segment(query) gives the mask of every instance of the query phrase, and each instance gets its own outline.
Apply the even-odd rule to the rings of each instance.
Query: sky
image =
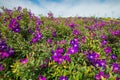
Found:
[[[15,7],[21,6],[22,8],[26,8],[30,10],[32,10],[30,11],[36,15],[43,14],[41,15],[47,16],[47,13],[51,11],[54,15],[56,17],[62,16],[63,17],[71,17],[69,16],[75,17],[73,16],[88,17],[92,16],[99,17],[108,17],[119,18],[120,16],[120,0],[0,0],[0,7],[3,6],[9,9],[13,9]]]

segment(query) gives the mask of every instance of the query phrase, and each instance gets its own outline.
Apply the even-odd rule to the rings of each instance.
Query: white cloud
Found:
[[[105,17],[120,17],[120,9],[119,11],[120,5],[120,0],[62,0],[59,2],[55,2],[44,0],[39,0],[39,2],[40,3],[36,4],[29,0],[23,1],[25,0],[10,0],[9,2],[6,0],[1,0],[0,3],[0,5],[4,5],[5,7],[10,8],[10,9],[14,7],[21,6],[25,8],[25,7],[29,9],[31,9],[32,12],[38,15],[39,14],[47,15],[48,12],[51,11],[53,12],[55,16],[65,16],[63,17],[74,16],[78,15],[81,16],[90,16]]]
[[[39,14],[42,12],[42,13],[46,13],[44,9],[39,6],[35,4],[29,0],[23,1],[25,0],[11,0],[9,1],[5,0],[1,0],[0,3],[0,5],[5,7],[9,9],[13,9],[15,7],[21,6],[22,8],[26,8],[31,10],[33,13],[38,15]]]

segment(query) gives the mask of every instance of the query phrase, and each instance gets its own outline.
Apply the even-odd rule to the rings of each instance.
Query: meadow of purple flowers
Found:
[[[66,18],[60,17],[56,18],[52,13],[48,13],[48,16],[36,16],[25,8],[23,9],[20,7],[12,9],[14,10],[7,9],[3,7],[1,12],[0,13],[0,80],[120,80],[120,20],[118,19],[110,18],[106,18],[84,17],[70,17]]]

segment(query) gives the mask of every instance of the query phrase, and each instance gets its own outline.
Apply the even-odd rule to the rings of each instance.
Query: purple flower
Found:
[[[7,49],[7,44],[3,42],[0,42],[0,50],[4,50]]]
[[[101,77],[108,79],[110,76],[108,72],[108,74],[104,74],[104,73],[105,72],[101,71],[99,73],[95,75],[95,79],[97,80],[101,80],[103,78]]]
[[[111,33],[114,37],[116,35],[116,31],[112,31]]]
[[[102,39],[106,39],[109,38],[105,35],[101,35],[100,38]]]
[[[20,11],[22,9],[21,5],[20,7],[19,5],[17,10]]]
[[[37,29],[35,33],[33,33],[34,35],[34,37],[33,37],[31,42],[29,43],[35,43],[42,39],[43,35],[42,37],[42,33],[40,33],[38,29]]]
[[[74,38],[74,40],[77,44],[79,42],[79,38]]]
[[[13,32],[19,33],[20,32],[20,28],[18,27],[11,30],[15,31]]]
[[[104,67],[102,68],[106,67],[106,60],[104,59],[100,59],[99,62],[101,67]]]
[[[68,80],[68,77],[66,76],[61,76],[60,75],[59,80]]]
[[[74,29],[73,32],[74,35],[79,35],[80,34],[78,30]]]
[[[17,33],[21,32],[20,31],[20,26],[16,19],[14,18],[13,17],[10,21],[10,22],[8,26],[11,30]]]
[[[0,51],[0,55],[1,59],[8,58],[10,56],[9,53],[4,51]]]
[[[41,63],[40,68],[45,68],[46,66],[46,64],[42,64]]]
[[[29,33],[33,33],[33,32],[30,28],[26,31]]]
[[[106,54],[108,54],[112,52],[111,47],[106,47],[104,50]]]
[[[42,38],[42,34],[38,32],[38,33],[35,34],[35,37],[39,40],[43,39]]]
[[[114,54],[111,54],[111,59],[116,60],[117,58],[118,57]]]
[[[116,72],[120,72],[120,67],[117,63],[113,63],[115,64],[112,64],[112,71],[116,73]]]
[[[63,55],[60,53],[54,52],[53,57],[52,55],[53,58],[60,57]]]
[[[3,65],[0,63],[0,71],[3,71],[5,69]]]
[[[14,54],[14,50],[8,46],[7,45],[5,42],[5,40],[0,40],[0,58],[2,59],[10,57],[9,56]]]
[[[28,13],[31,20],[33,17],[33,15],[30,10]]]
[[[62,48],[58,47],[55,51],[53,50],[51,51],[52,55],[52,59],[59,64],[60,64],[64,61],[67,60],[65,61],[70,62],[71,61],[69,55],[64,55],[64,48]]]
[[[95,67],[100,67],[105,68],[106,66],[106,60],[104,59],[99,59],[97,60],[93,63]]]
[[[49,51],[52,53],[50,54],[54,54],[55,51],[53,50]]]
[[[67,62],[71,62],[71,59],[69,55],[65,55],[64,57],[63,55],[63,59],[67,61]]]
[[[91,52],[93,53],[89,53],[87,56],[87,57],[90,62],[94,62],[96,60],[101,56],[95,52]]]
[[[103,46],[107,44],[107,41],[106,40],[102,40],[101,43],[102,47]]]
[[[60,57],[56,56],[57,57],[53,56],[52,55],[53,60],[59,64],[60,64],[65,60],[61,57],[63,56]]]
[[[76,43],[75,40],[71,40],[70,43],[70,45],[74,45]]]
[[[117,31],[117,35],[120,35],[120,29],[118,30]]]
[[[49,26],[46,26],[45,29],[48,30],[49,28]]]
[[[52,44],[52,39],[50,38],[48,38],[47,41],[48,44]]]
[[[98,74],[96,74],[95,77],[96,80],[100,80],[101,78],[102,77]]]
[[[68,50],[66,54],[74,54],[78,52],[78,49],[71,47],[72,48],[68,48]]]
[[[22,18],[22,16],[20,14],[18,17],[17,15],[17,20],[21,20]]]
[[[28,58],[23,58],[25,59],[20,59],[20,63],[25,64],[28,62]]]
[[[61,51],[56,52],[52,51],[52,55],[53,53],[52,58],[55,62],[56,62],[60,64],[61,63],[63,62]]]
[[[73,40],[70,40],[70,45],[73,46],[74,44],[78,44],[79,41],[78,38],[74,38]]]
[[[60,64],[65,61],[64,60],[62,57],[58,59],[57,63]]]
[[[57,36],[56,31],[53,31],[52,34],[53,37],[56,37]]]
[[[105,39],[107,39],[107,36],[105,35],[101,35],[100,38]]]
[[[56,53],[60,53],[60,54],[64,53],[64,49],[59,47],[56,49]]]
[[[71,46],[74,48],[79,49],[79,44],[75,44]]]
[[[9,55],[14,55],[14,49],[9,47],[8,50]]]
[[[38,79],[41,80],[47,80],[46,77],[42,76],[39,76]]]
[[[104,78],[108,79],[110,76],[109,72],[108,74],[106,74],[105,73]]]
[[[38,26],[42,24],[42,23],[38,18],[36,21],[36,25]]]
[[[95,79],[98,80],[102,80],[100,79],[104,76],[104,72],[100,71],[99,73],[95,75]]]
[[[73,23],[71,23],[69,24],[70,28],[72,28],[73,29],[76,25]]]
[[[38,42],[38,40],[35,36],[33,39],[32,37],[32,41],[29,43],[34,43]]]

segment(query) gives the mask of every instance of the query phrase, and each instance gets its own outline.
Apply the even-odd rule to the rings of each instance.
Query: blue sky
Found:
[[[112,17],[116,18],[120,17],[120,0],[0,0],[0,6],[3,6],[10,9],[13,9],[14,7],[21,6],[21,7],[30,9],[32,13],[33,12],[36,15],[42,14],[46,16],[49,11],[53,12],[55,17],[61,16],[65,17],[74,16],[81,16],[85,17],[84,16],[88,17],[88,16],[105,17]]]

